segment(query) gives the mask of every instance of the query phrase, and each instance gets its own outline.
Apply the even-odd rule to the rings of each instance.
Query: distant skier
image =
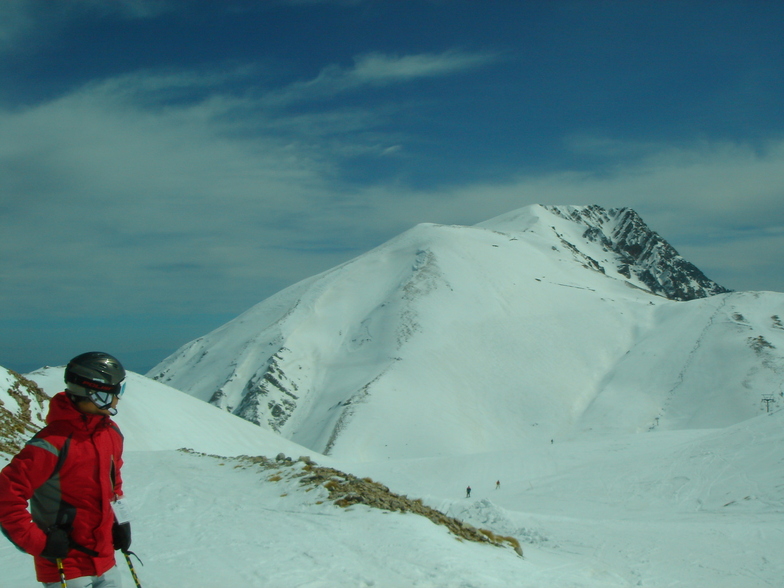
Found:
[[[500,481],[499,479],[496,483],[496,486],[495,487],[497,491],[500,487]]]
[[[471,491],[471,487],[469,485],[466,490],[466,498],[470,498]]]

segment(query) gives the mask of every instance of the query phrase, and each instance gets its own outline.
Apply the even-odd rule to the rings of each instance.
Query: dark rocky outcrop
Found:
[[[601,244],[603,248],[614,253],[618,260],[617,271],[628,278],[635,276],[654,293],[675,301],[688,301],[731,291],[708,278],[695,266],[683,258],[667,241],[649,228],[634,210],[627,208],[605,209],[597,205],[581,207],[547,206],[548,211],[586,226],[583,238]]]
[[[28,439],[34,435],[43,426],[46,402],[50,399],[36,383],[15,372],[8,370],[8,373],[11,377],[11,385],[6,391],[11,401],[5,403],[0,399],[0,453],[11,457],[20,451]]]

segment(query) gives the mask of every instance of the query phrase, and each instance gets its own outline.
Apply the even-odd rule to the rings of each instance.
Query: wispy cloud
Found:
[[[452,51],[439,54],[424,54],[401,56],[392,56],[381,54],[371,54],[362,56],[356,59],[354,68],[347,71],[343,75],[339,74],[336,79],[345,79],[349,87],[366,84],[377,85],[383,85],[407,81],[419,78],[427,78],[448,75],[483,66],[498,59],[497,55],[490,53],[465,53]]]
[[[181,0],[113,0],[109,2],[102,0],[70,0],[66,2],[53,2],[46,0],[3,0],[0,4],[0,53],[21,51],[47,41],[54,32],[64,27],[66,23],[87,13],[114,15],[130,19],[152,18],[174,9],[181,4]]]
[[[17,286],[0,290],[0,306],[7,309],[7,317],[31,317],[42,311],[74,316],[99,309],[100,314],[140,313],[225,312],[227,306],[240,310],[277,289],[336,264],[376,244],[376,228],[356,221],[369,207],[357,189],[347,191],[338,179],[341,158],[371,151],[363,139],[351,142],[352,133],[366,133],[375,122],[368,113],[324,112],[315,117],[268,113],[261,98],[237,97],[224,87],[244,72],[138,72],[87,85],[57,99],[22,109],[0,110],[0,249],[3,255],[2,275]],[[344,138],[325,149],[314,149],[313,140],[338,133]],[[48,307],[54,283],[58,290],[58,309]],[[259,283],[272,291],[259,292]],[[390,145],[376,148],[379,154]]]
[[[215,68],[206,68],[199,70],[141,70],[110,78],[93,82],[77,92],[83,94],[94,94],[113,99],[122,98],[140,103],[164,103],[173,99],[180,100],[187,98],[189,102],[200,101],[206,94],[219,95],[226,86],[234,82],[245,82],[256,73],[256,68],[250,65]]]
[[[348,185],[339,178],[343,157],[370,150],[366,135],[377,122],[370,108],[359,112],[323,109],[316,115],[290,114],[267,107],[266,95],[236,97],[223,86],[242,71],[225,74],[188,72],[138,73],[93,83],[59,99],[22,110],[0,111],[0,249],[3,255],[3,278],[16,286],[0,290],[0,303],[9,316],[32,316],[48,306],[55,288],[62,313],[163,313],[240,311],[286,285],[329,268],[380,243],[419,222],[473,224],[531,203],[632,206],[658,231],[714,279],[748,283],[753,274],[779,268],[778,252],[784,249],[784,142],[772,142],[762,149],[731,143],[701,143],[685,146],[638,144],[587,138],[571,142],[571,148],[592,148],[607,161],[603,175],[563,172],[503,178],[429,190],[415,190],[397,179],[365,186]],[[331,68],[312,89],[315,95],[377,83],[391,83],[459,71],[483,59],[451,56],[409,60],[366,56],[349,69]],[[340,145],[314,150],[313,142],[340,131]],[[196,88],[198,99],[168,100],[169,95]],[[398,144],[380,142],[375,153],[396,152]],[[305,96],[300,87],[292,87],[290,95]]]
[[[72,4],[83,9],[98,11],[107,14],[115,13],[126,18],[137,19],[153,18],[182,6],[183,4],[182,0],[114,0],[110,3],[103,0],[72,0]]]
[[[411,82],[415,80],[446,76],[481,67],[498,60],[497,54],[487,52],[469,53],[454,51],[448,51],[438,54],[421,54],[398,56],[374,53],[357,57],[351,67],[332,65],[326,67],[312,80],[297,82],[270,95],[268,99],[278,103],[284,103],[322,98],[330,98],[342,93],[354,91],[369,87],[380,87]]]

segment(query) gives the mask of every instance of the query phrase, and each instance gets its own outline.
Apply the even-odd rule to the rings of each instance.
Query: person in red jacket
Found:
[[[89,352],[71,359],[65,370],[66,389],[51,399],[45,427],[34,436],[0,473],[0,530],[19,549],[34,556],[37,580],[47,586],[60,587],[65,579],[69,588],[115,588],[120,586],[120,579],[116,569],[114,551],[119,548],[126,553],[130,546],[130,524],[115,516],[115,503],[123,496],[121,475],[123,442],[122,434],[112,418],[124,389],[125,369],[115,357],[101,352]]]

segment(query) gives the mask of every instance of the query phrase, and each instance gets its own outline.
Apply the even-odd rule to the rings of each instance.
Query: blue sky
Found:
[[[3,0],[0,7],[0,364],[21,372],[63,363],[84,350],[101,349],[117,355],[130,369],[144,373],[183,344],[214,329],[280,289],[354,257],[421,222],[472,224],[529,204],[591,204],[631,208],[711,278],[734,290],[784,290],[784,1],[649,1],[271,0],[267,1],[103,0]]]

